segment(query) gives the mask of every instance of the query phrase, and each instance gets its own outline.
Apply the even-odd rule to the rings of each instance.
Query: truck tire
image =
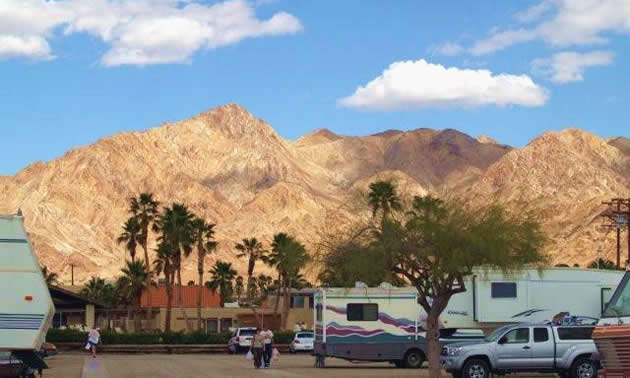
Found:
[[[586,357],[580,357],[575,360],[571,367],[571,378],[597,378],[597,367],[595,363],[590,358]]]
[[[489,378],[490,373],[490,369],[488,364],[485,360],[479,359],[474,358],[467,361],[464,365],[462,371],[462,377],[467,378]]]
[[[424,362],[424,358],[425,360],[423,353],[419,350],[415,349],[411,349],[413,350],[410,350],[406,353],[403,361],[406,368],[421,368],[421,367]]]

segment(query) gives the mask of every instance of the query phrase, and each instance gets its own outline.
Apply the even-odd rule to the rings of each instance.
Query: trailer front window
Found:
[[[378,321],[378,304],[368,303],[370,304],[347,304],[347,321]]]
[[[630,316],[630,287],[629,283],[630,279],[630,272],[627,271],[608,304],[602,316],[603,318],[620,317]]]

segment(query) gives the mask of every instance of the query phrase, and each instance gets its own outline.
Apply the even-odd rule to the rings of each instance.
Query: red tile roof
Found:
[[[146,308],[150,307],[155,308],[163,308],[167,307],[167,299],[166,286],[159,286],[157,287],[152,287],[148,290],[143,290],[141,297],[141,307]],[[179,301],[179,287],[175,286],[173,289],[172,307],[197,308],[197,298],[199,287],[197,286],[181,286],[182,294],[181,305]],[[220,307],[220,297],[218,292],[214,292],[206,287],[202,287],[202,307]]]

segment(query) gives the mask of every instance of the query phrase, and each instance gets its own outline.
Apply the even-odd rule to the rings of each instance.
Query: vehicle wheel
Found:
[[[594,362],[590,359],[586,357],[581,357],[576,360],[573,364],[571,368],[571,378],[593,378],[597,377],[597,368]]]
[[[488,378],[490,371],[488,363],[483,360],[479,359],[471,359],[465,363],[463,369],[462,373],[462,377],[467,378]]]
[[[404,366],[407,368],[420,368],[422,365],[424,361],[424,355],[418,350],[410,350],[405,354],[404,361]]]

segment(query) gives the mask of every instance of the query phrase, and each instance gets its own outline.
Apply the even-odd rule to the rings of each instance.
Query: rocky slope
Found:
[[[127,198],[148,190],[165,204],[175,201],[184,202],[197,214],[217,224],[218,252],[207,260],[208,267],[217,258],[231,260],[243,274],[245,262],[234,259],[233,244],[241,238],[255,236],[267,242],[275,232],[290,232],[309,245],[332,224],[344,224],[358,215],[347,206],[352,197],[364,192],[374,179],[392,179],[406,195],[453,192],[473,197],[477,201],[502,201],[512,207],[535,206],[544,217],[552,240],[550,248],[558,261],[586,261],[595,256],[598,244],[613,248],[596,229],[599,203],[612,195],[629,195],[627,141],[620,138],[607,142],[595,136],[573,129],[541,136],[522,149],[512,149],[487,138],[474,139],[457,131],[420,129],[406,132],[392,130],[364,137],[340,136],[324,128],[292,142],[283,139],[267,124],[237,105],[228,105],[205,112],[186,120],[162,125],[144,132],[122,133],[70,151],[64,156],[46,163],[34,163],[13,177],[0,177],[0,213],[14,213],[21,207],[39,258],[65,281],[69,281],[69,264],[74,263],[77,282],[95,275],[111,277],[117,274],[123,262],[124,249],[114,242],[126,217]],[[188,260],[184,276],[192,278],[196,263],[194,257]]]

